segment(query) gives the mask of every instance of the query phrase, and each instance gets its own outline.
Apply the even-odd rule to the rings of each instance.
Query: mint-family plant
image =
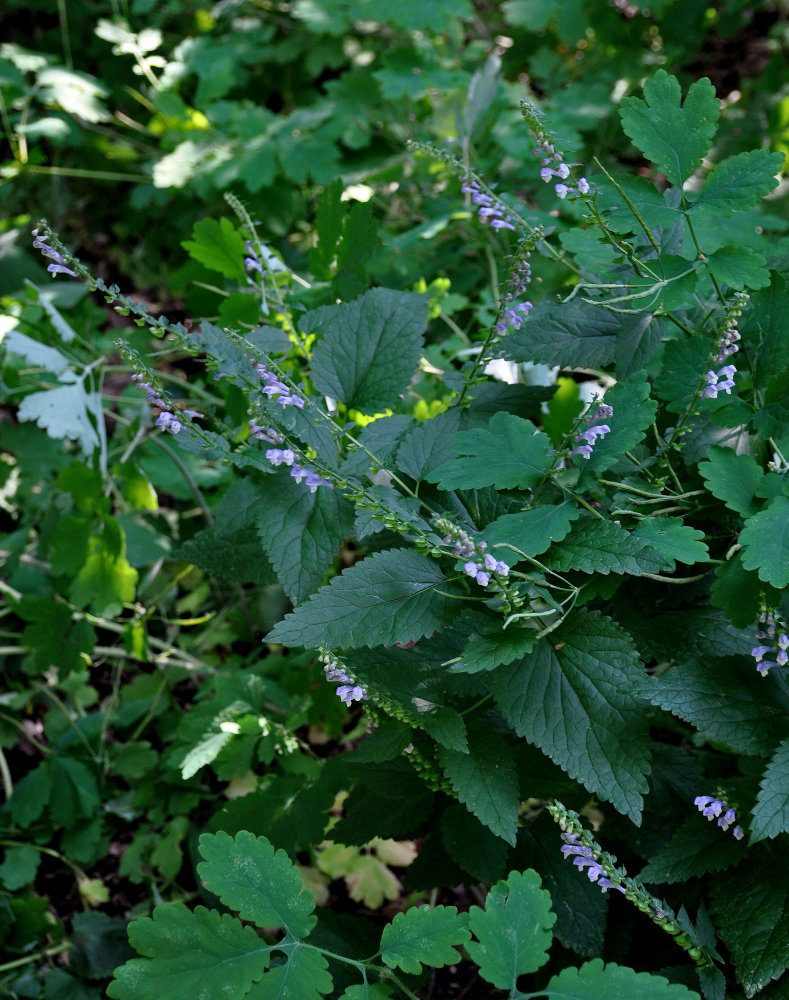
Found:
[[[232,468],[235,478],[217,533],[250,528],[294,608],[263,639],[271,650],[313,650],[343,703],[361,706],[371,732],[339,763],[349,795],[332,838],[361,846],[373,837],[419,837],[420,855],[408,877],[417,889],[477,880],[491,886],[486,915],[412,909],[387,927],[373,960],[352,959],[360,978],[344,986],[343,997],[417,996],[420,986],[389,974],[449,963],[464,946],[485,980],[513,997],[542,994],[668,996],[688,988],[714,1000],[733,995],[781,997],[786,988],[789,879],[781,860],[789,826],[789,604],[789,517],[785,250],[766,239],[761,200],[776,189],[784,155],[757,148],[714,163],[719,103],[708,80],[696,81],[683,99],[677,80],[661,70],[620,107],[622,128],[646,163],[636,177],[569,161],[535,106],[521,108],[535,154],[522,183],[553,187],[553,224],[449,152],[422,146],[444,177],[456,175],[459,227],[493,234],[501,253],[492,320],[463,350],[434,350],[426,295],[376,286],[343,300],[341,274],[363,226],[330,187],[317,215],[316,282],[296,275],[261,241],[249,213],[231,196],[236,217],[197,231],[188,251],[221,274],[246,274],[241,292],[259,304],[260,325],[224,329],[207,320],[189,332],[92,276],[43,223],[35,235],[52,271],[81,278],[127,314],[206,362],[216,391],[199,411],[184,406],[145,356],[120,344],[159,429],[188,452]],[[335,988],[325,963],[346,958],[309,939],[313,909],[285,861],[264,841],[266,820],[251,805],[234,813],[249,822],[202,842],[204,887],[245,920],[286,931],[275,942],[226,914],[166,906],[130,931],[141,957],[120,969],[111,995],[126,1000],[161,995],[164,984],[202,964],[193,988],[250,997],[328,995]],[[674,985],[594,962],[539,979],[550,927],[560,945],[592,959],[604,951],[667,975]],[[521,965],[503,943],[507,934],[527,934],[513,917],[523,907],[541,929],[523,947],[538,957]],[[611,938],[631,918],[654,945],[651,957]],[[540,267],[565,275],[559,296],[540,295]],[[337,573],[337,553],[351,538],[357,555]],[[540,885],[548,889],[557,918],[549,919]],[[498,944],[485,944],[489,920]]]

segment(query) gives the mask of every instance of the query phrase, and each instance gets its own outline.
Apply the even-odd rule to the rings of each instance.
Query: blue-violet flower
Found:
[[[736,823],[736,811],[723,800],[711,796],[696,796],[694,803],[708,820],[717,819],[718,826],[726,832],[732,824]],[[744,831],[739,825],[735,825],[732,831],[733,836],[740,841],[744,836]]]

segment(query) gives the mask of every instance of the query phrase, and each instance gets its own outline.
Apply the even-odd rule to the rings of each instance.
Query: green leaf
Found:
[[[647,865],[639,874],[639,880],[649,883],[669,883],[684,882],[693,877],[723,870],[737,864],[745,856],[747,849],[745,842],[736,840],[730,832],[725,832],[714,822],[707,821],[698,813],[687,818],[675,832],[670,840],[653,855]]]
[[[49,768],[43,763],[23,777],[16,785],[7,805],[8,810],[14,823],[25,829],[39,818],[48,804],[52,790],[52,781]]]
[[[713,86],[706,77],[691,84],[683,107],[681,104],[681,89],[678,80],[661,69],[644,84],[644,100],[630,96],[622,100],[620,108],[623,129],[637,147],[674,185],[681,186],[694,172],[709,149],[717,128],[719,105]]]
[[[90,606],[95,613],[101,616],[113,617],[119,614],[124,603],[133,603],[138,575],[137,570],[132,568],[125,557],[125,542],[122,529],[114,518],[105,518],[101,535],[89,537],[87,558],[74,577],[70,590],[70,598],[80,607]]]
[[[683,524],[681,519],[665,516],[643,518],[631,532],[631,538],[639,538],[668,563],[670,571],[675,571],[675,560],[688,565],[707,561],[709,554],[708,548],[703,541],[704,535],[702,531]]]
[[[771,677],[761,677],[751,663],[739,658],[722,665],[720,661],[710,660],[676,664],[660,676],[650,681],[649,696],[652,702],[695,726],[708,740],[725,744],[736,752],[752,755],[770,755],[776,744],[785,737],[789,721],[789,704]]]
[[[452,458],[453,453],[451,444],[458,429],[460,418],[460,411],[456,408],[419,423],[406,435],[397,452],[396,462],[398,470],[418,481],[431,471]]]
[[[375,553],[336,577],[275,627],[265,641],[314,648],[324,645],[337,648],[402,644],[421,638],[448,623],[457,611],[456,603],[436,591],[447,584],[436,562],[411,550],[399,549]]]
[[[234,917],[198,906],[192,913],[182,903],[158,906],[151,917],[132,922],[129,927],[129,942],[143,958],[131,960],[115,971],[115,977],[107,989],[107,995],[115,1000],[161,1000],[172,995],[175,985],[179,995],[198,1000],[213,1000],[220,995],[227,1000],[244,1000],[253,984],[260,979],[268,965],[270,948],[251,927],[244,926]]]
[[[491,831],[511,845],[515,845],[520,797],[517,777],[509,750],[504,740],[492,733],[484,733],[477,730],[469,733],[469,751],[465,753],[443,747],[438,748],[437,757],[444,773],[449,780],[459,800]]]
[[[476,428],[455,434],[452,450],[461,457],[446,462],[425,477],[431,482],[438,483],[444,490],[471,489],[493,486],[499,489],[514,488],[525,489],[538,484],[544,476],[549,465],[548,454],[551,447],[548,437],[537,430],[531,422],[502,411],[495,414],[487,428]]]
[[[557,505],[547,504],[514,514],[505,514],[486,526],[484,530],[484,536],[491,550],[498,545],[510,545],[525,556],[536,556],[548,550],[553,543],[562,541],[571,530],[571,523],[579,517],[580,511],[573,502],[568,501]],[[501,549],[496,555],[512,566],[518,561],[518,553],[510,549]]]
[[[576,611],[551,635],[551,642],[543,638],[522,661],[498,669],[493,676],[493,690],[499,709],[518,735],[539,747],[572,777],[639,824],[649,765],[649,743],[646,710],[641,700],[644,690],[643,667],[629,637],[613,622],[597,612]]]
[[[83,385],[69,370],[61,375],[61,382],[68,383],[57,387],[28,394],[20,402],[17,413],[18,419],[22,421],[33,421],[53,439],[69,438],[78,441],[82,452],[87,456],[92,456],[94,448],[99,447],[99,439],[91,418],[101,407],[100,396],[96,393],[86,393]]]
[[[760,505],[756,500],[757,489],[764,478],[764,472],[750,455],[738,454],[731,448],[712,446],[707,453],[707,460],[698,465],[699,472],[704,479],[710,492],[725,503],[727,507],[747,518],[758,512]]]
[[[741,552],[737,552],[730,560],[717,566],[715,570],[715,579],[710,590],[710,600],[713,605],[723,608],[730,621],[738,628],[745,628],[751,625],[759,615],[761,606],[761,586],[755,573],[747,571],[742,566]]]
[[[770,284],[770,274],[765,266],[766,260],[764,256],[747,247],[737,246],[725,246],[708,255],[707,262],[711,273],[718,281],[727,285],[731,288],[740,290],[744,288],[760,289]]]
[[[648,313],[631,317],[631,322],[622,324],[617,334],[616,353],[616,372],[618,379],[623,381],[647,366],[660,349],[664,333],[664,323],[661,317]]]
[[[192,239],[181,244],[191,257],[211,270],[218,272],[228,279],[243,282],[246,276],[244,264],[245,248],[245,240],[243,234],[237,230],[227,218],[216,219],[208,218],[194,224],[192,232]]]
[[[551,929],[557,919],[551,909],[550,895],[542,889],[539,876],[533,869],[522,873],[512,872],[507,879],[496,884],[488,895],[485,908],[472,907],[469,914],[469,927],[478,940],[467,943],[466,949],[477,964],[481,977],[498,988],[515,991],[518,976],[535,971],[546,963],[552,938]]]
[[[405,912],[396,914],[392,922],[385,927],[381,939],[381,957],[384,963],[391,968],[398,968],[409,974],[421,975],[423,963],[434,968],[439,968],[459,961],[461,957],[456,947],[465,944],[470,938],[465,915],[459,915],[455,906],[437,906],[433,908],[424,905],[410,908]]]
[[[376,837],[402,839],[414,833],[432,812],[434,795],[411,765],[401,758],[380,764],[354,766],[354,776],[358,783],[344,804],[345,816],[332,829],[332,837],[344,844],[363,845]]]
[[[739,537],[743,550],[742,562],[745,569],[757,571],[760,580],[779,589],[789,586],[789,496],[776,496],[764,510],[748,519]]]
[[[595,959],[578,968],[566,968],[560,973],[552,977],[542,992],[546,994],[559,996],[566,1000],[599,1000],[603,997],[613,1000],[700,1000],[698,994],[677,983],[671,983],[661,976],[637,972],[632,969],[611,963],[604,966],[603,959]]]
[[[614,361],[618,332],[622,324],[622,318],[600,307],[576,300],[563,304],[557,304],[546,298],[539,301],[529,313],[528,320],[518,329],[509,333],[496,350],[506,360],[573,367],[579,365],[600,368]]]
[[[491,670],[498,666],[523,658],[532,648],[536,640],[537,633],[534,629],[521,627],[514,625],[505,630],[499,626],[482,632],[472,638],[464,648],[460,661],[452,665],[452,672],[474,673]]]
[[[779,746],[765,772],[753,811],[750,828],[751,842],[774,837],[783,832],[789,832],[789,740],[784,740]]]
[[[303,333],[320,333],[312,358],[312,380],[319,392],[363,413],[373,414],[395,406],[417,368],[427,319],[427,302],[424,296],[375,287],[351,303],[324,306],[303,315],[299,324]]]
[[[579,459],[583,464],[581,473],[589,477],[603,472],[617,464],[627,452],[635,448],[643,439],[647,430],[654,421],[658,403],[650,397],[650,386],[644,371],[633,375],[624,382],[619,382],[605,394],[605,402],[613,407],[614,413],[605,423],[610,426],[610,432],[596,442],[592,455],[588,460]]]
[[[543,562],[555,571],[579,570],[585,573],[600,573],[607,576],[610,572],[640,576],[644,573],[656,574],[668,567],[665,558],[644,539],[629,532],[613,521],[583,516],[573,526],[569,537],[553,546]]]
[[[781,172],[785,154],[779,152],[770,152],[765,148],[740,153],[720,163],[706,180],[690,210],[691,215],[708,212],[717,219],[732,216],[735,212],[749,209],[778,185],[777,175]]]
[[[338,1000],[392,1000],[392,995],[391,988],[384,983],[368,983],[361,985],[349,986]]]
[[[297,945],[290,953],[287,963],[270,969],[258,983],[254,985],[247,995],[245,1000],[319,1000],[321,995],[329,993],[333,986],[333,980],[329,972],[326,958],[318,952]]]
[[[712,912],[721,937],[730,951],[746,996],[752,997],[789,967],[789,949],[785,946],[789,936],[789,883],[784,862],[784,851],[778,848],[762,845],[751,851],[747,863],[717,877],[712,888]]]
[[[353,509],[338,490],[323,487],[311,492],[295,481],[285,469],[264,478],[256,490],[258,501],[255,519],[259,533],[280,582],[294,604],[301,603],[322,582],[345,537],[350,534],[353,526]]]
[[[447,853],[451,858],[475,879],[490,885],[500,879],[504,873],[507,859],[510,852],[507,843],[496,835],[461,804],[453,803],[444,810],[441,819],[442,842]]]
[[[96,779],[87,766],[81,762],[68,757],[54,756],[49,761],[51,771],[52,785],[50,804],[50,813],[55,824],[70,829],[81,819],[93,817],[100,808],[100,798]]]
[[[663,371],[655,380],[655,391],[660,398],[667,402],[667,409],[673,413],[683,413],[701,386],[704,374],[708,368],[710,352],[710,345],[701,337],[684,340],[672,340],[665,345],[663,356]]]
[[[6,847],[5,856],[0,868],[0,881],[9,891],[14,891],[31,883],[35,877],[42,855],[34,848],[28,845],[21,845],[17,847]]]
[[[304,938],[315,924],[314,910],[315,902],[310,892],[302,890],[302,878],[284,851],[275,851],[270,842],[247,831],[239,831],[234,838],[221,831],[216,834],[202,834],[199,841],[199,851],[205,860],[199,864],[197,870],[209,891],[214,892],[226,906],[236,911],[242,919],[256,923],[259,927],[276,926],[285,928],[293,937]]]
[[[251,364],[251,356],[247,354],[238,339],[219,327],[204,320],[198,329],[190,331],[188,343],[191,347],[201,350],[216,362],[218,371],[224,375],[237,377],[242,381],[253,377],[253,370]]]

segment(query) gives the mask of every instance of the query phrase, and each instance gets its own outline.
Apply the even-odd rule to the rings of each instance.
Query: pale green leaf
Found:
[[[384,963],[391,968],[398,968],[409,974],[422,974],[422,964],[437,968],[460,961],[461,957],[457,947],[465,944],[471,938],[466,926],[468,918],[459,914],[454,906],[436,906],[432,908],[425,905],[409,908],[406,912],[396,914],[392,922],[385,927],[381,939],[381,957]]]
[[[778,185],[778,175],[781,171],[785,155],[781,152],[770,152],[765,148],[740,153],[720,163],[704,183],[698,197],[691,207],[692,215],[708,212],[717,219],[732,216],[735,212],[749,209]]]
[[[238,912],[242,919],[254,922],[261,927],[274,926],[283,927],[295,938],[304,938],[315,924],[314,910],[315,902],[311,893],[302,890],[302,877],[283,850],[275,851],[270,842],[247,831],[241,831],[233,838],[221,831],[215,835],[205,833],[200,837],[199,850],[205,860],[198,865],[198,873],[209,890],[215,893],[226,906]]]
[[[25,358],[31,364],[58,376],[65,372],[71,362],[59,351],[27,336],[16,329],[8,331],[2,341],[6,349]]]
[[[727,285],[731,288],[740,290],[744,288],[760,289],[770,285],[770,275],[763,255],[743,246],[725,246],[708,255],[707,262],[711,273],[720,282]]]
[[[488,982],[499,988],[515,991],[518,976],[535,971],[546,963],[552,938],[551,929],[557,919],[551,908],[550,894],[542,889],[539,876],[533,869],[522,873],[512,872],[507,879],[496,884],[488,895],[485,908],[472,907],[469,914],[469,927],[477,939],[468,943],[465,948],[479,967],[480,975]]]
[[[181,242],[183,246],[192,258],[212,270],[218,272],[227,278],[242,282],[245,278],[244,258],[245,254],[245,240],[243,234],[236,229],[228,218],[218,219],[208,218],[194,224],[192,234],[192,240]],[[156,185],[160,186],[181,186],[179,185]]]
[[[710,492],[725,503],[727,507],[747,518],[758,512],[760,505],[756,500],[757,489],[764,478],[764,472],[750,455],[736,453],[733,449],[713,445],[708,452],[706,461],[699,464],[699,472],[704,479]]]
[[[17,411],[18,419],[24,421],[32,420],[52,438],[58,439],[69,438],[77,440],[84,455],[91,456],[95,447],[99,447],[99,437],[90,418],[100,398],[96,393],[87,394],[81,382],[74,377],[67,379],[71,372],[63,372],[62,381],[74,383],[32,393],[23,398]]]
[[[610,963],[604,966],[602,959],[595,959],[578,968],[566,968],[552,978],[544,989],[545,994],[561,997],[565,1000],[642,1000],[700,1000],[699,994],[678,983],[671,983],[661,976],[653,975]]]

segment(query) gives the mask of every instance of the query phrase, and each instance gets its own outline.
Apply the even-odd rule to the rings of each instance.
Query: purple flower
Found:
[[[725,801],[708,795],[695,797],[694,803],[706,819],[717,819],[717,825],[726,832],[736,821],[736,810]],[[733,836],[738,840],[743,838],[744,832],[740,826],[736,825],[732,831]]]
[[[260,440],[264,440],[274,445],[282,444],[283,439],[273,427],[263,427],[257,424],[255,420],[249,420],[249,435]]]
[[[591,414],[588,420],[588,426],[576,436],[573,449],[569,453],[569,457],[580,456],[586,459],[591,457],[596,441],[610,432],[610,427],[606,424],[599,424],[598,421],[610,418],[613,414],[613,408],[608,404],[599,404],[595,411]]]
[[[300,409],[304,408],[304,401],[298,396],[292,393],[288,386],[281,381],[262,364],[256,364],[255,369],[256,373],[264,383],[262,392],[270,398],[277,398],[282,406],[293,405]]]
[[[76,278],[76,273],[63,264],[52,263],[47,266],[47,271],[54,275],[59,273],[63,273]]]
[[[587,875],[590,881],[596,882],[603,892],[610,888],[614,888],[626,894],[626,888],[606,875],[603,867],[595,858],[593,851],[579,842],[576,834],[563,832],[562,837],[565,843],[560,850],[565,857],[573,856],[573,864],[580,870],[587,868]]]
[[[176,418],[174,414],[168,411],[162,411],[157,418],[155,423],[160,428],[169,430],[176,435],[181,430],[183,426],[180,421]]]
[[[34,230],[32,234],[36,237],[33,242],[33,247],[40,250],[42,255],[54,262],[47,266],[47,271],[54,275],[59,273],[63,273],[76,278],[75,272],[68,267],[65,258],[57,251],[48,245],[47,240],[51,237],[45,236],[39,236],[38,230]]]
[[[578,180],[578,189],[581,194],[585,195],[589,193],[590,186],[586,178],[583,177]]]
[[[353,702],[366,700],[366,692],[364,688],[358,685],[353,686],[349,685],[341,685],[335,690],[341,701],[350,706]]]
[[[560,199],[565,199],[567,195],[571,192],[571,188],[564,184],[560,183],[555,185],[555,191],[557,195]]]
[[[473,203],[478,206],[478,217],[482,223],[489,222],[490,226],[495,230],[503,229],[516,230],[515,219],[504,204],[495,200],[479,188],[478,182],[472,179],[466,179],[461,186],[462,192],[470,195]]]
[[[321,657],[324,662],[324,672],[327,679],[332,682],[341,682],[335,691],[340,699],[348,706],[355,701],[361,701],[367,699],[366,690],[355,682],[337,662],[328,658],[328,656]]]
[[[273,465],[278,466],[284,464],[288,466],[293,466],[296,460],[296,455],[291,449],[269,449],[265,451],[265,456]]]
[[[732,389],[735,385],[733,377],[737,370],[734,365],[726,365],[719,369],[717,373],[712,370],[707,371],[705,375],[705,386],[701,394],[703,398],[715,399],[720,392],[725,392],[730,395]]]
[[[760,615],[759,624],[765,627],[755,632],[756,639],[770,640],[770,645],[764,644],[753,647],[750,653],[756,663],[756,669],[762,676],[766,676],[771,667],[786,666],[789,661],[789,635],[781,631],[776,641],[776,622],[772,612],[767,612]],[[764,660],[769,653],[774,659]]]

